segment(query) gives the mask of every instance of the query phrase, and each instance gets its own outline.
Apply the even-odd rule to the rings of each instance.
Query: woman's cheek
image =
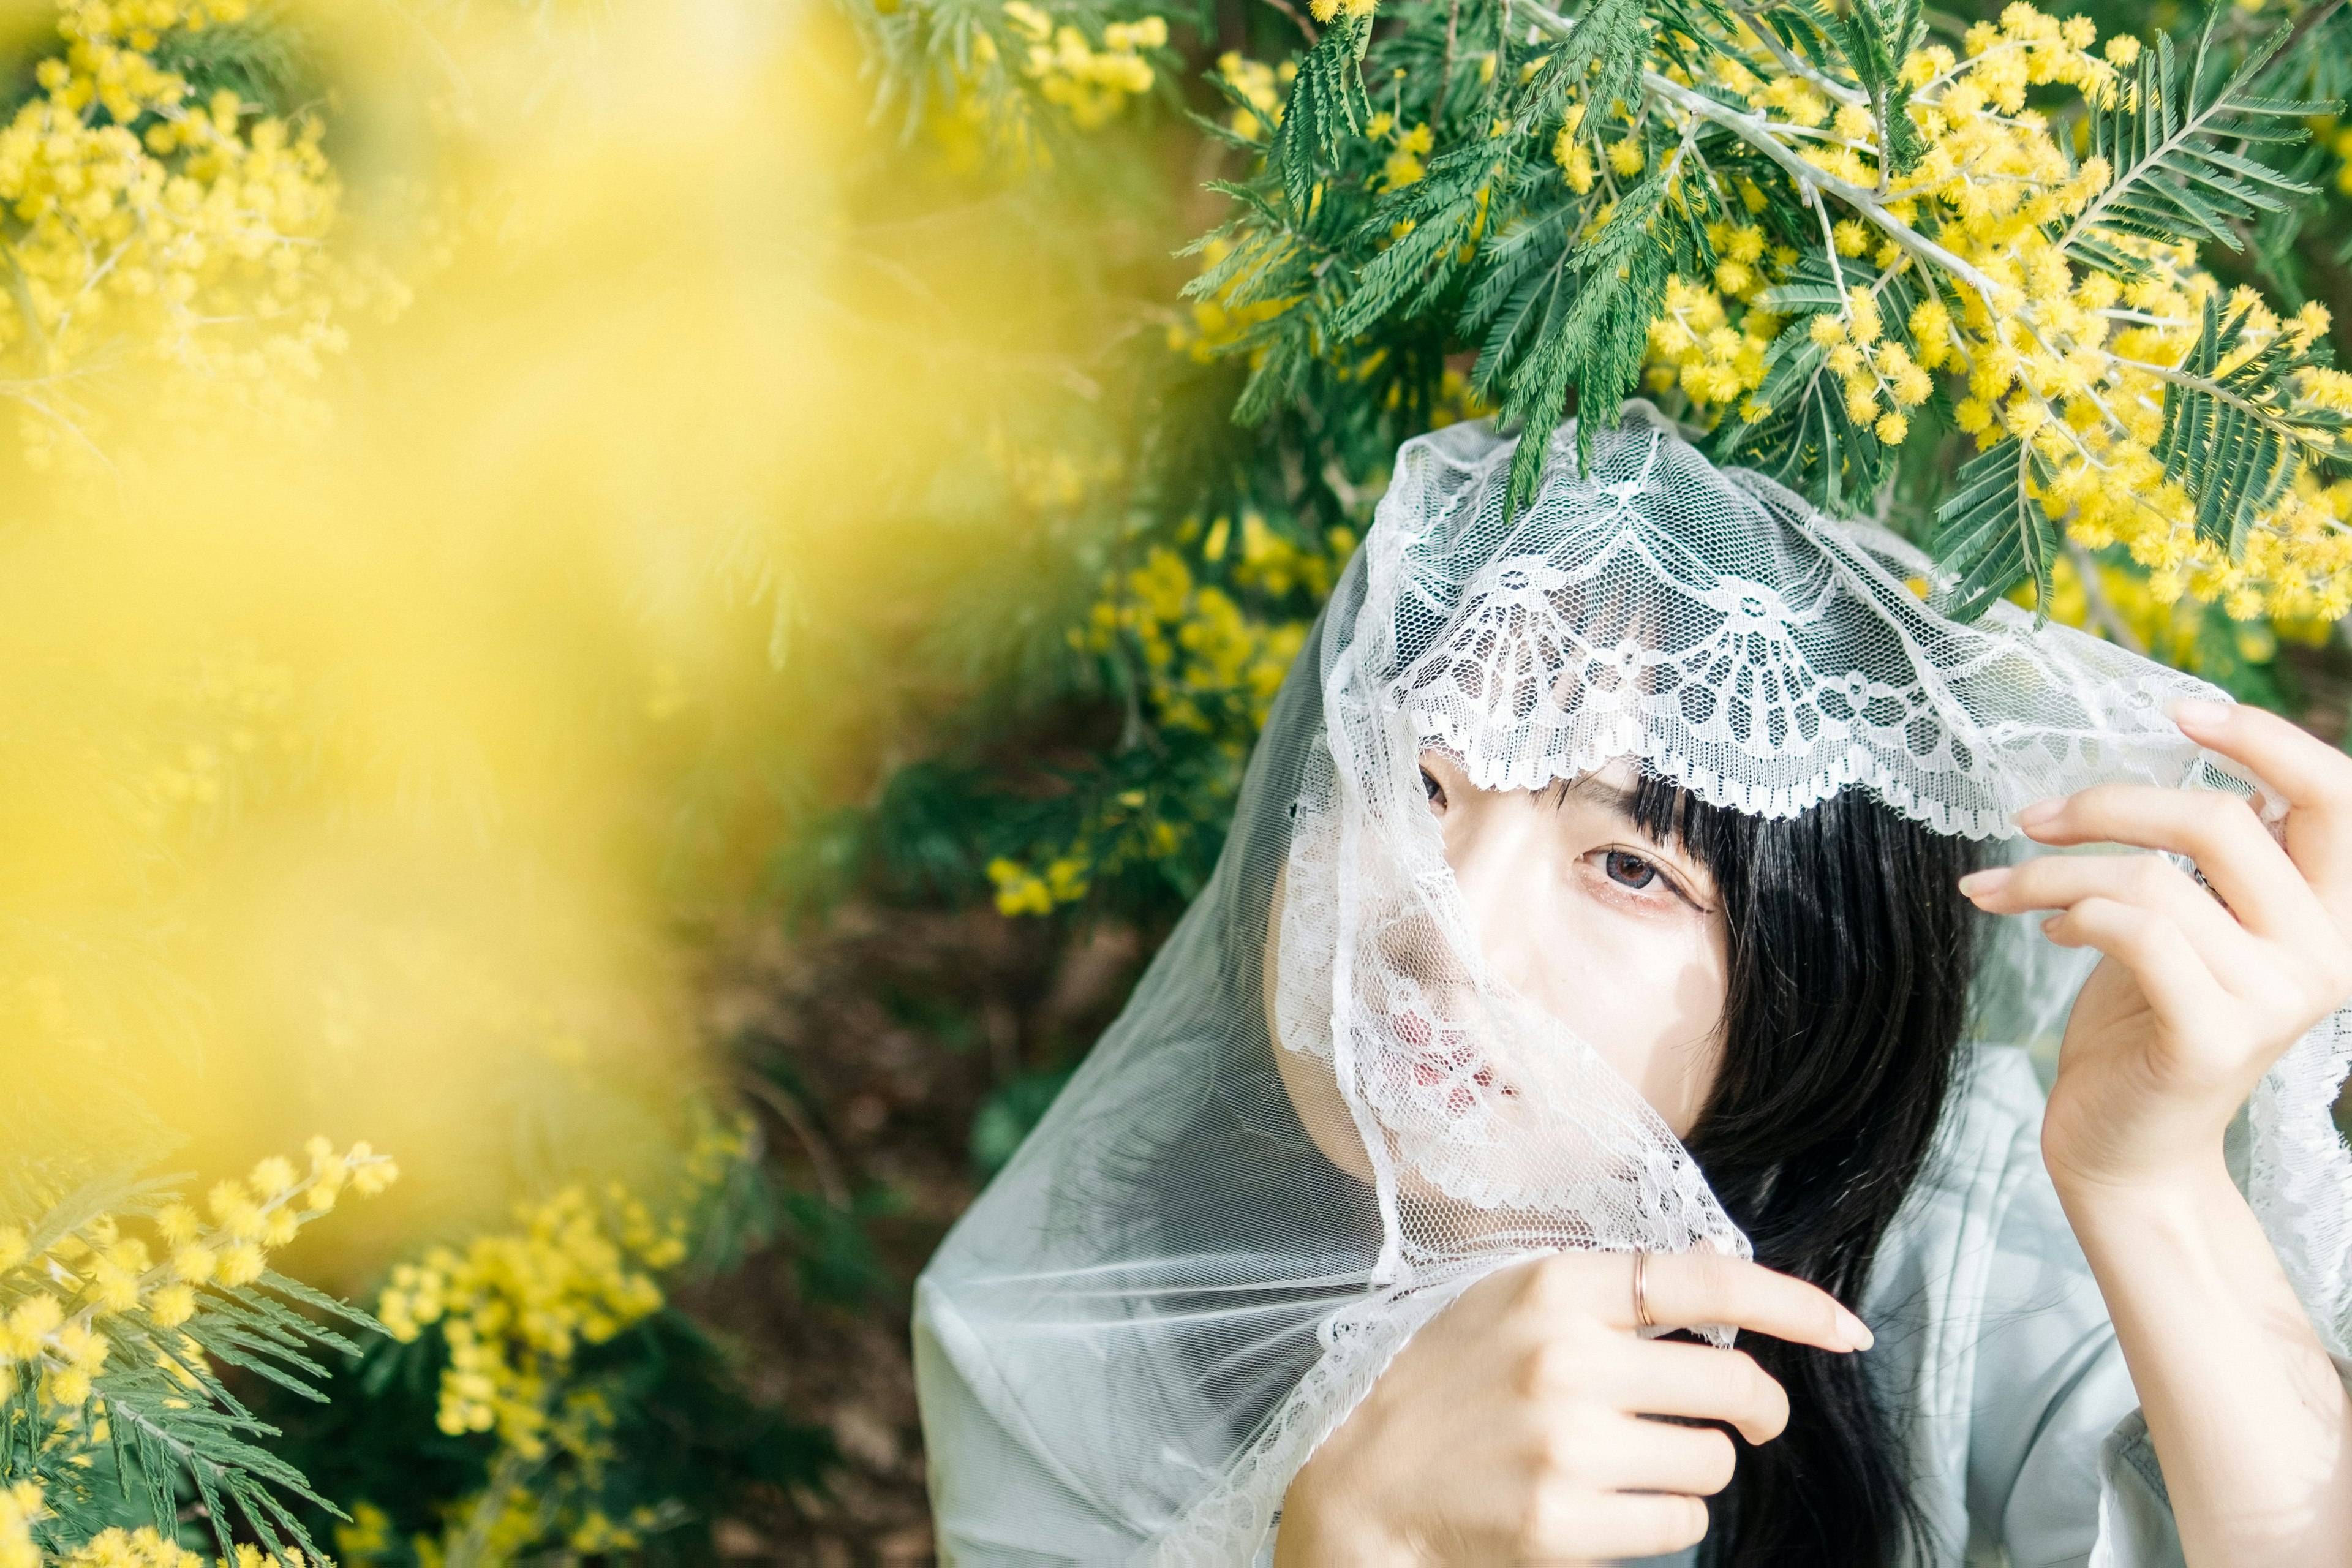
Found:
[[[1663,1049],[1687,1046],[1695,1037],[1709,1035],[1720,1015],[1723,991],[1720,963],[1705,921],[1595,909],[1559,949],[1572,960],[1555,968],[1539,1003],[1597,1049],[1622,1074],[1638,1084],[1647,1079],[1651,1056]]]

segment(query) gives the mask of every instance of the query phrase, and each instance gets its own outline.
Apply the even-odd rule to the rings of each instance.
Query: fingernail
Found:
[[[1865,1323],[1853,1313],[1841,1307],[1839,1310],[1839,1324],[1843,1336],[1849,1345],[1857,1350],[1869,1350],[1874,1342],[1874,1336]]]
[[[2230,716],[2233,704],[2200,699],[2181,699],[2166,705],[2165,712],[2182,730],[2210,730],[2222,724]]]
[[[2006,868],[1994,868],[1979,870],[1958,879],[1958,888],[1967,898],[1979,899],[1997,893],[2011,878],[2012,869]]]
[[[2030,829],[2045,825],[2056,817],[2063,810],[2067,797],[2056,796],[2029,805],[2013,814],[2012,821],[2021,827]]]

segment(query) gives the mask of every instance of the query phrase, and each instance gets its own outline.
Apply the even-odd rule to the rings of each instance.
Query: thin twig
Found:
[[[1809,205],[1813,206],[1819,216],[1824,238],[1825,254],[1841,302],[1841,316],[1850,321],[1852,311],[1846,300],[1847,289],[1836,246],[1832,225],[1818,189],[1809,182],[1800,181],[1800,191]]]
[[[1780,128],[1760,115],[1741,111],[1655,72],[1644,70],[1642,81],[1650,90],[1692,112],[1726,127],[1784,168],[1794,179],[1837,196],[1911,254],[1950,273],[1982,298],[1988,309],[1996,310],[2003,290],[1976,267],[1923,236],[1892,214],[1868,190],[1830,174],[1800,157],[1772,132]]]
[[[2083,583],[2091,617],[2117,645],[2137,655],[2147,656],[2149,649],[2124,620],[2106,594],[2097,563],[2079,542],[2068,537],[2063,543],[2069,558]]]
[[[1857,106],[1866,106],[1871,100],[1866,94],[1836,80],[1790,52],[1769,28],[1758,13],[1742,8],[1735,11],[1783,68],[1812,83],[1838,102]]]
[[[1888,118],[1883,91],[1874,91],[1872,98],[1872,110],[1875,121],[1878,144],[1875,154],[1878,170],[1875,195],[1883,202],[1890,194],[1894,158],[1892,153]]]
[[[1460,0],[1450,0],[1444,51],[1435,100],[1435,107],[1432,121],[1442,124],[1446,107],[1450,80],[1456,57]]]
[[[2314,448],[2320,445],[2273,412],[2234,393],[2218,382],[2184,371],[2110,353],[2110,356],[2117,365],[2142,370],[2171,384],[2210,395],[2235,408],[2291,440]]]
[[[847,1187],[833,1154],[794,1100],[760,1073],[747,1072],[738,1076],[739,1087],[771,1110],[800,1142],[809,1160],[820,1193],[832,1206],[846,1209],[850,1202]]]
[[[1319,34],[1308,19],[1292,5],[1288,0],[1267,0],[1267,3],[1295,22],[1307,41],[1310,49],[1319,42]]]

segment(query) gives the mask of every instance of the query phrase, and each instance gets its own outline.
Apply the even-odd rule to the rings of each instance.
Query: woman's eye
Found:
[[[1445,804],[1446,798],[1443,786],[1426,767],[1420,770],[1428,801],[1433,805],[1441,805]]]
[[[1611,879],[1626,888],[1638,889],[1646,888],[1657,879],[1659,874],[1654,863],[1623,850],[1612,850],[1607,852],[1604,862],[1604,869]]]

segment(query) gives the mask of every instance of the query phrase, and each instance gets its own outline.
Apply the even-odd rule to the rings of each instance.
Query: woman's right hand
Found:
[[[1477,1283],[1418,1332],[1294,1479],[1286,1497],[1277,1542],[1276,1567],[1610,1560],[1675,1552],[1701,1540],[1707,1525],[1705,1499],[1732,1479],[1735,1449],[1724,1432],[1648,1418],[1687,1416],[1726,1423],[1752,1445],[1772,1440],[1787,1424],[1788,1402],[1780,1385],[1743,1352],[1635,1336],[1630,1254],[1564,1253],[1514,1266]],[[1643,1291],[1653,1321],[1673,1327],[1724,1323],[1838,1352],[1868,1348],[1872,1334],[1860,1320],[1815,1286],[1744,1260],[1696,1253],[1649,1257]]]

